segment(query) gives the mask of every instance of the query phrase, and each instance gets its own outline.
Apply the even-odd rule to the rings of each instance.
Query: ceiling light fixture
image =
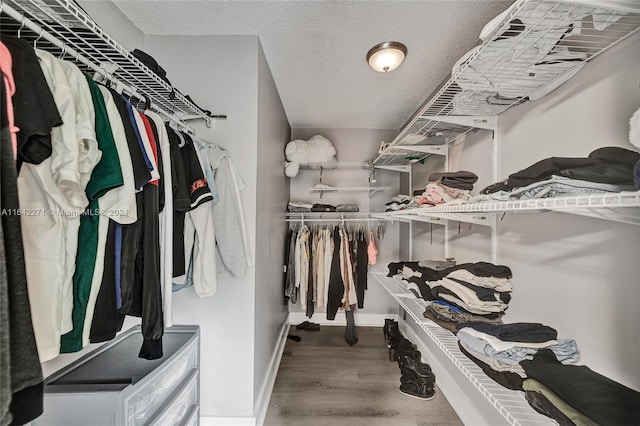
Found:
[[[407,47],[401,43],[393,41],[388,41],[379,44],[370,49],[366,56],[367,63],[376,71],[381,72],[388,72],[393,70],[400,66],[407,54]]]

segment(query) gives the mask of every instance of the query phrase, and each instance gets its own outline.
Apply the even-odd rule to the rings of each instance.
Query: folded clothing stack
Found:
[[[640,393],[598,373],[586,366],[568,365],[561,361],[553,351],[548,349],[541,349],[529,360],[523,360],[520,364],[528,377],[523,383],[526,397],[532,407],[541,413],[557,420],[559,424],[596,425],[604,425],[619,426],[640,424]]]
[[[287,211],[293,213],[301,213],[310,212],[313,210],[311,210],[313,205],[312,204],[301,201],[290,201],[287,207]]]
[[[338,204],[336,207],[336,211],[339,212],[359,212],[359,208],[357,205],[353,204]]]
[[[419,207],[418,201],[422,196],[416,196],[412,197],[407,195],[400,194],[393,197],[390,202],[386,203],[385,212],[402,210],[410,208],[415,208]]]
[[[328,204],[322,204],[316,203],[311,207],[311,211],[314,212],[334,212],[336,211],[336,207],[332,205]]]
[[[473,198],[471,202],[477,202],[491,200],[509,200],[554,197],[588,193],[634,191],[636,188],[634,178],[634,167],[640,160],[640,153],[617,147],[603,147],[593,151],[585,158],[550,157],[537,162],[526,168],[510,175],[506,180],[492,184],[481,191],[479,196]]]
[[[457,324],[473,321],[479,321],[495,323],[501,323],[501,318],[511,298],[512,285],[509,280],[512,276],[509,268],[502,265],[496,265],[486,262],[468,263],[452,266],[446,266],[446,262],[439,263],[431,262],[393,262],[389,264],[389,276],[398,276],[407,283],[407,288],[415,293],[419,297],[427,301],[424,316],[432,320],[443,327],[455,333]],[[440,270],[420,265],[442,266]]]
[[[551,327],[538,323],[530,323],[522,322],[507,324],[492,324],[484,322],[471,322],[458,325],[457,335],[461,350],[466,356],[483,369],[486,374],[500,384],[510,389],[522,390],[522,382],[526,375],[524,370],[520,365],[520,361],[531,360],[538,351],[545,348],[551,350],[562,363],[576,363],[580,356],[575,340],[557,338],[557,331]]]
[[[459,171],[457,172],[439,172],[431,174],[428,179],[428,183],[418,202],[421,205],[458,204],[466,202],[471,198],[470,192],[473,188],[473,184],[478,180],[478,176],[471,172],[465,171]]]

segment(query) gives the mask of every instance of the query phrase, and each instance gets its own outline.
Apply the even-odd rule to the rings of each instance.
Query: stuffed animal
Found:
[[[640,109],[638,109],[632,116],[630,119],[630,130],[629,139],[630,143],[640,149]]]
[[[289,177],[293,177],[297,175],[300,165],[312,164],[316,164],[320,163],[326,166],[336,165],[336,150],[332,143],[321,135],[315,135],[307,141],[298,139],[290,142],[286,145],[285,154],[287,161],[285,164],[285,174]]]

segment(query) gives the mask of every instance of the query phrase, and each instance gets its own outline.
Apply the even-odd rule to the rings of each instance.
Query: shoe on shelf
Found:
[[[435,396],[435,387],[423,386],[417,383],[413,382],[408,382],[406,383],[401,383],[399,390],[401,394],[423,400],[432,400]]]

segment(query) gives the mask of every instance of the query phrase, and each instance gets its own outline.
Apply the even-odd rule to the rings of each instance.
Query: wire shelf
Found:
[[[447,330],[441,327],[422,315],[426,306],[426,302],[411,295],[396,293],[398,287],[397,278],[386,277],[383,272],[373,272],[372,274],[381,285],[412,319],[445,356],[450,363],[450,367],[458,370],[468,379],[484,398],[488,400],[510,425],[516,426],[539,425],[550,425],[557,424],[550,419],[539,414],[533,410],[520,392],[509,390],[501,386],[484,374],[485,373],[459,350],[457,337]]]
[[[421,140],[432,141],[445,138],[449,144],[455,137],[446,138],[447,133],[461,136],[476,128],[492,128],[490,117],[495,117],[513,106],[529,100],[539,99],[576,74],[585,64],[622,40],[640,30],[640,6],[621,10],[610,8],[594,8],[570,2],[538,0],[518,0],[513,6],[485,27],[481,35],[482,43],[463,56],[454,67],[451,75],[412,116],[392,142],[374,160],[375,165],[408,164],[422,159],[398,155],[397,146],[409,146]],[[472,117],[466,123],[460,117]]]
[[[3,14],[17,22],[19,28],[28,29],[35,33],[34,39],[38,39],[38,47],[46,50],[53,49],[76,58],[84,66],[108,76],[124,85],[130,94],[149,98],[154,109],[166,116],[179,120],[204,119],[209,127],[213,121],[207,112],[201,109],[157,75],[101,29],[86,13],[70,0],[2,0],[0,6]]]
[[[599,218],[612,221],[640,225],[640,190],[631,192],[609,193],[600,193],[550,198],[503,201],[494,201],[414,208],[394,212],[376,213],[377,217],[411,221],[450,220],[492,226],[491,214],[504,213],[537,213],[554,211]]]

